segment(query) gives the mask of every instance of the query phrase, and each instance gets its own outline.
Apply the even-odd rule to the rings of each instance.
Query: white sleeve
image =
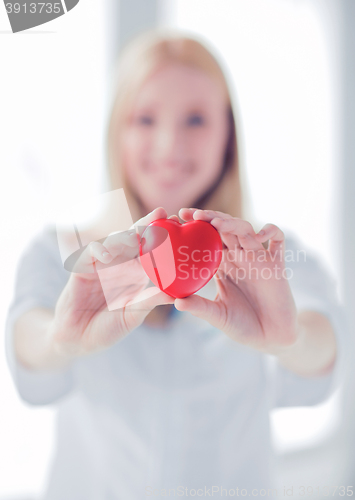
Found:
[[[73,386],[73,365],[68,366],[64,369],[49,371],[37,371],[31,370],[19,363],[16,357],[13,342],[13,327],[15,322],[23,313],[37,307],[43,307],[54,310],[56,302],[70,274],[62,266],[55,233],[51,233],[44,229],[41,234],[37,235],[29,244],[21,256],[17,269],[14,295],[6,318],[5,335],[5,349],[7,361],[13,381],[20,397],[26,402],[32,405],[43,405],[53,403],[71,390]]]
[[[324,401],[341,385],[346,364],[348,360],[349,340],[344,310],[337,297],[336,282],[325,269],[323,265],[317,257],[293,238],[286,238],[286,250],[285,254],[286,268],[289,268],[289,282],[298,311],[304,310],[315,311],[321,313],[328,318],[333,327],[337,344],[337,356],[333,371],[326,375],[310,377],[304,377],[287,370],[276,361],[276,368],[274,372],[274,407],[305,406],[318,404]]]

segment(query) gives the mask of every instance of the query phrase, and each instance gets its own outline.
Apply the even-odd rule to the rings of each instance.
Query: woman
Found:
[[[58,444],[44,499],[141,499],[147,496],[264,496],[274,482],[268,418],[269,410],[275,406],[314,405],[327,397],[337,384],[345,350],[341,315],[334,293],[334,284],[313,257],[287,263],[294,277],[285,277],[285,248],[296,255],[299,244],[270,223],[257,233],[249,222],[244,220],[235,118],[227,83],[216,60],[200,42],[182,36],[151,34],[133,42],[122,56],[115,100],[109,126],[109,176],[112,189],[123,188],[135,224],[128,230],[99,239],[96,230],[112,233],[112,210],[84,236],[89,242],[69,272],[62,263],[54,231],[46,230],[28,248],[19,266],[16,291],[7,322],[7,356],[20,396],[31,404],[55,404],[58,410]],[[138,257],[138,242],[145,227],[154,220],[169,217],[177,221],[206,220],[219,231],[224,247],[222,263],[214,279],[193,296],[177,300],[149,284]],[[111,308],[107,297],[118,298],[123,299],[123,307]],[[255,274],[238,274],[252,264]],[[227,252],[235,250],[233,258]]]

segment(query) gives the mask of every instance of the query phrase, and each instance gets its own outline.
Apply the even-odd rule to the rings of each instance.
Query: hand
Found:
[[[103,244],[94,241],[88,245],[76,263],[74,270],[57,302],[53,321],[49,330],[49,339],[57,351],[66,356],[76,356],[94,352],[109,347],[121,339],[142,323],[150,311],[157,305],[173,303],[175,299],[154,287],[145,288],[149,280],[141,265],[139,255],[139,241],[144,228],[156,219],[168,217],[164,208],[159,207],[135,223],[129,231],[113,234],[107,237]],[[106,304],[120,304],[109,312]]]
[[[277,226],[268,223],[257,235],[249,222],[221,212],[191,208],[184,208],[179,211],[179,215],[184,221],[203,220],[210,222],[219,232],[224,246],[221,264],[215,276],[218,292],[214,302],[195,294],[183,299],[175,299],[175,307],[181,311],[188,311],[197,316],[208,321],[234,340],[264,352],[273,353],[296,343],[300,330],[297,323],[297,311],[285,272],[284,255],[284,235]],[[269,241],[267,248],[262,244]]]

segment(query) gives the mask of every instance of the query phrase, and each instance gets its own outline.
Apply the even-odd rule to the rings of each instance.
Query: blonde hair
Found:
[[[130,186],[125,175],[125,171],[120,152],[122,148],[120,141],[125,120],[133,102],[135,96],[145,81],[154,71],[167,64],[177,63],[189,66],[203,71],[220,82],[225,92],[229,106],[230,134],[225,154],[224,164],[220,178],[212,188],[194,204],[195,208],[218,210],[229,214],[235,217],[243,217],[242,192],[240,174],[240,145],[237,136],[239,129],[233,109],[231,96],[225,76],[215,57],[199,40],[173,32],[166,33],[155,31],[139,36],[126,46],[122,52],[119,60],[117,78],[115,85],[115,94],[107,131],[107,152],[108,178],[111,189],[123,188],[126,196],[130,211],[135,222],[146,214]]]

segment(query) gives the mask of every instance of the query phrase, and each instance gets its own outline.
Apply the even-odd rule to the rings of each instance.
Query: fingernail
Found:
[[[105,257],[111,254],[108,253],[110,252],[105,251],[102,253],[103,258],[104,257]]]

